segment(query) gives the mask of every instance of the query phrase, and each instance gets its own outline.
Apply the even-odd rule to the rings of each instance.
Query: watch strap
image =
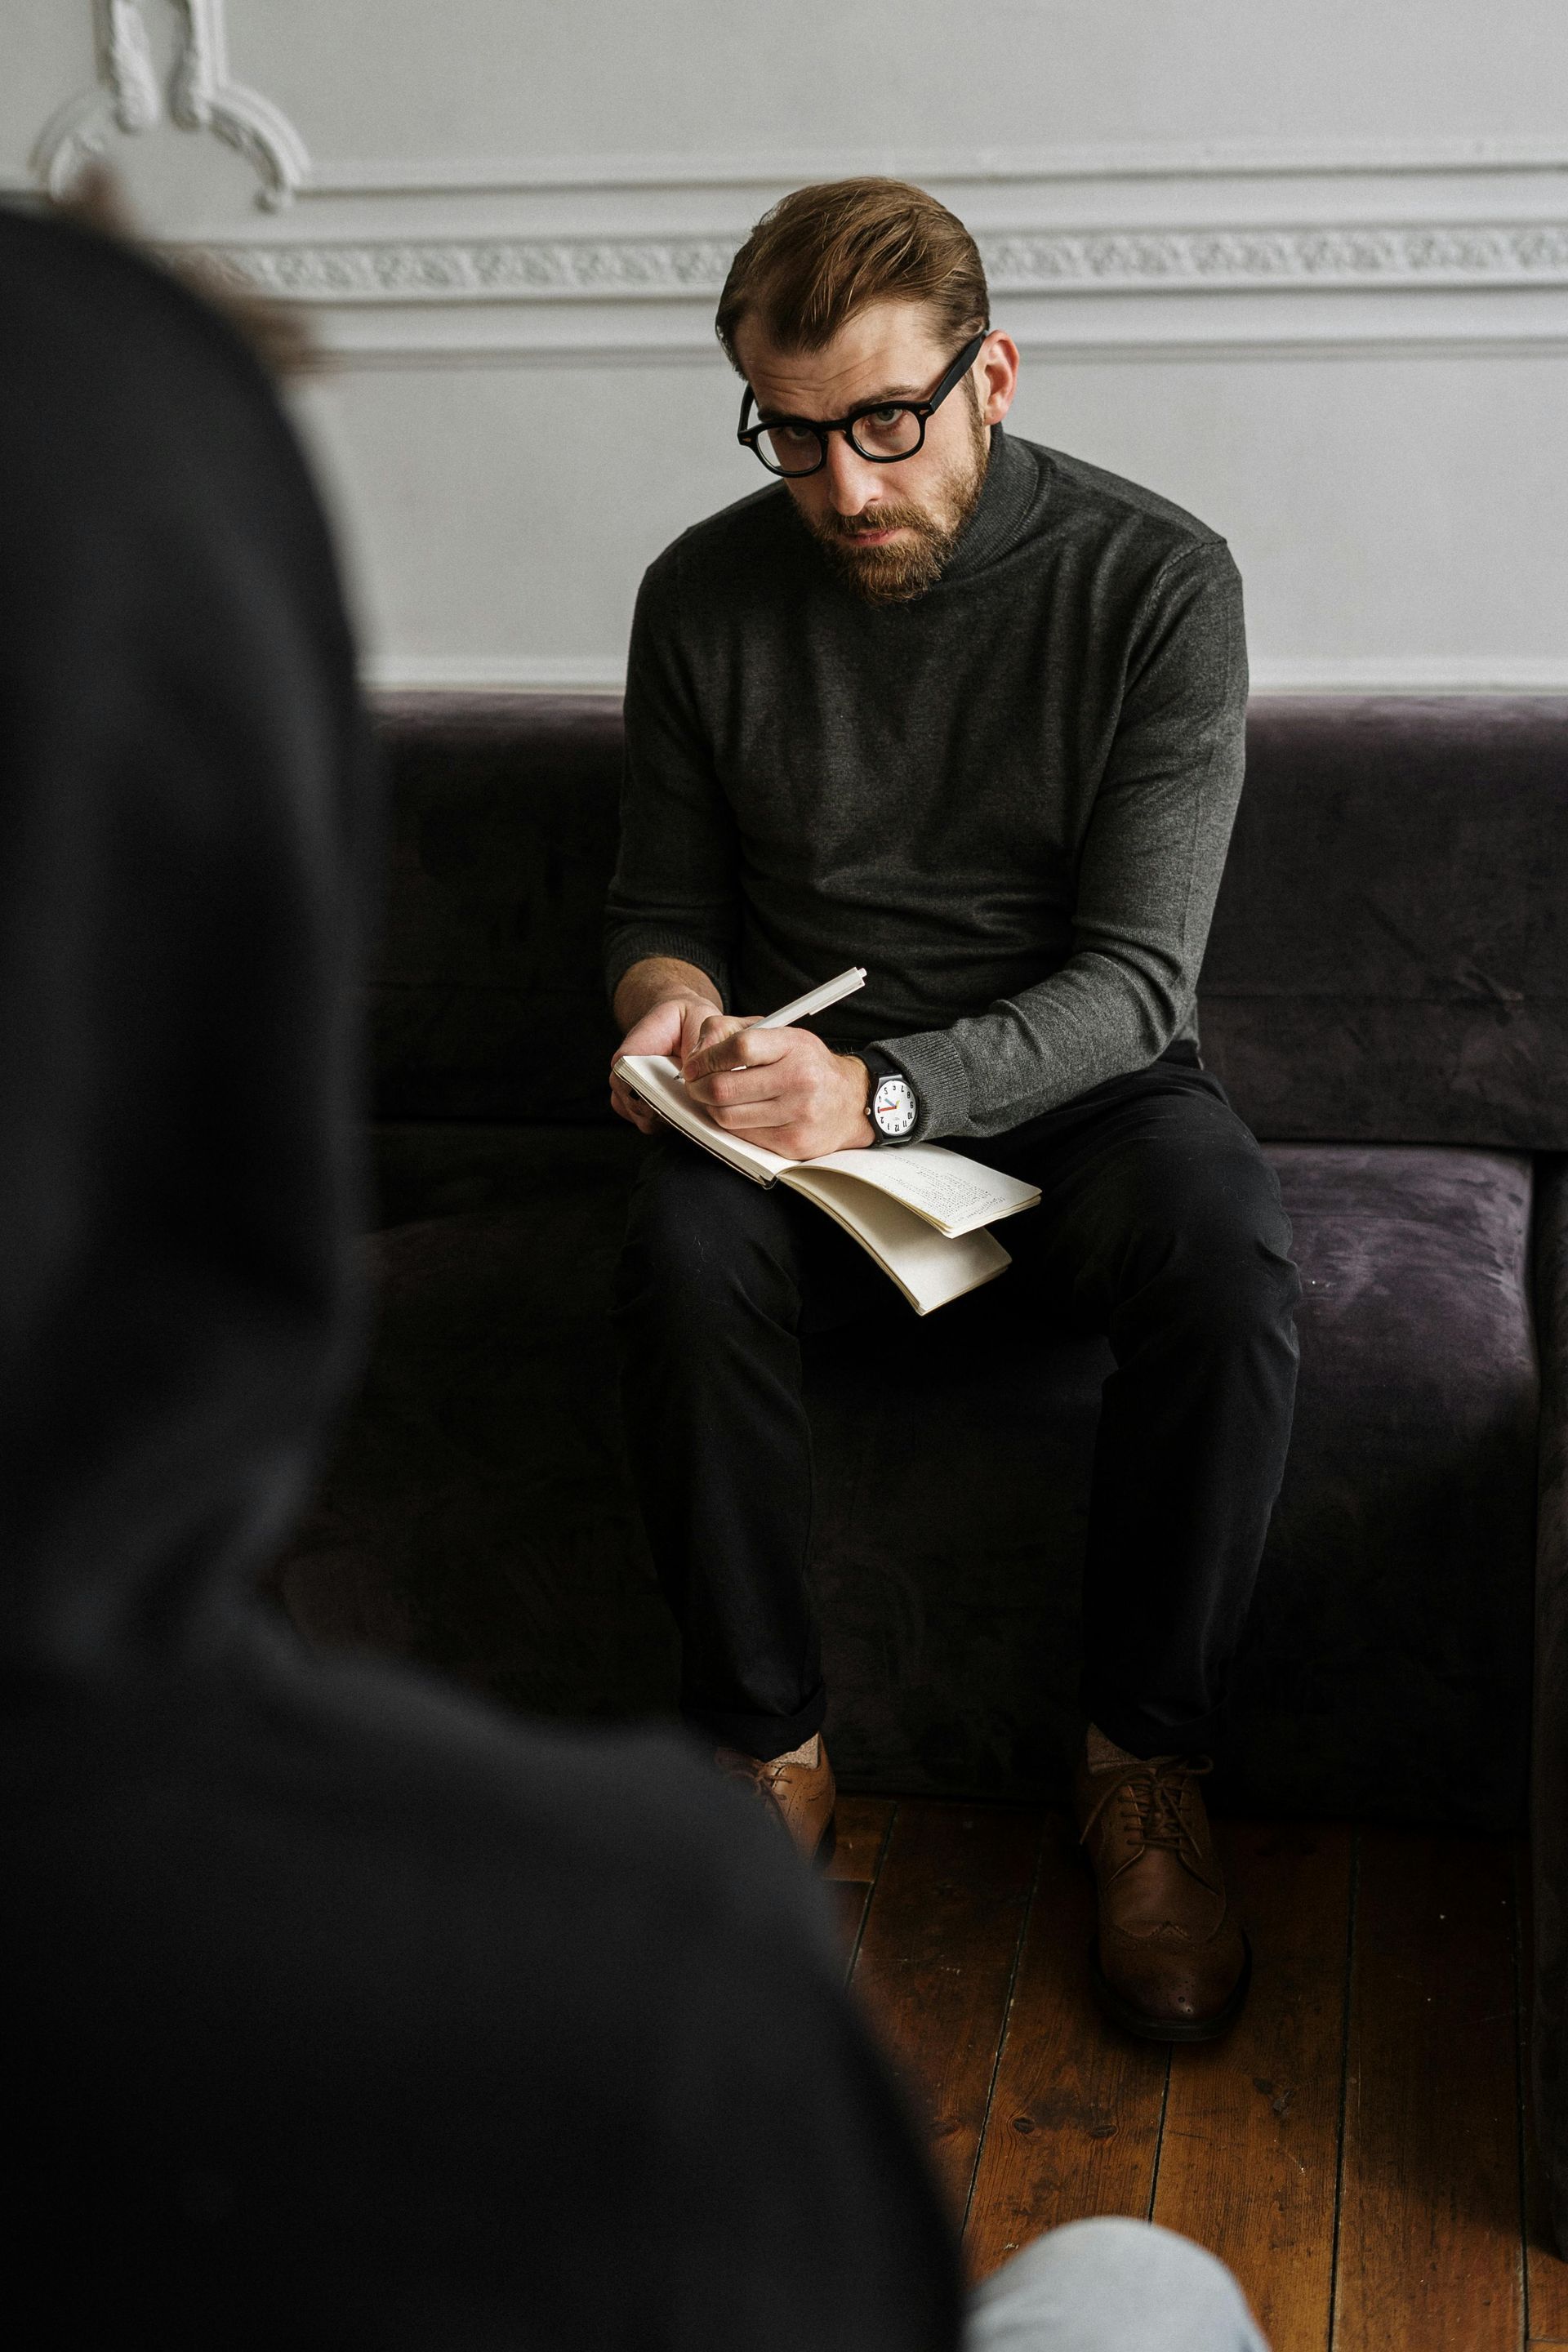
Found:
[[[872,1082],[870,1091],[874,1092],[876,1085],[888,1076],[904,1077],[908,1083],[907,1074],[895,1060],[879,1046],[868,1045],[853,1049],[868,1068]]]

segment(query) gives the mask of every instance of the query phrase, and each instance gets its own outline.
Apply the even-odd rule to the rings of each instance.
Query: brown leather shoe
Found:
[[[1097,1883],[1100,1907],[1094,1982],[1102,2008],[1116,2024],[1142,2038],[1163,2042],[1194,2042],[1215,2038],[1232,2025],[1245,2003],[1251,1970],[1250,1947],[1227,1897],[1197,1779],[1212,1768],[1207,1759],[1167,1756],[1092,1769],[1084,1761],[1074,1775],[1074,1803],[1084,1846]]]
[[[805,1858],[825,1865],[834,1853],[836,1784],[825,1745],[819,1741],[818,1761],[815,1767],[782,1759],[764,1761],[729,1748],[715,1748],[715,1761],[727,1776],[752,1790],[764,1803]]]

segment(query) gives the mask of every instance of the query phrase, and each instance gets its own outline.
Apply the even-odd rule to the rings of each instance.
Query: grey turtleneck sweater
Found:
[[[1170,502],[1086,464],[997,432],[980,502],[939,583],[910,604],[868,606],[840,582],[778,485],[686,531],[648,570],[638,600],[629,655],[622,848],[607,910],[609,985],[643,957],[675,956],[710,972],[729,1008],[761,1014],[854,962],[868,967],[868,986],[823,1019],[836,1045],[877,1044],[911,1077],[921,1105],[917,1138],[979,1138],[1006,1130],[1195,1036],[1194,989],[1242,782],[1247,676],[1240,580],[1224,541]]]

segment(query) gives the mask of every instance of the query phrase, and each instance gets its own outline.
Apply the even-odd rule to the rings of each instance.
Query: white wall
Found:
[[[1568,9],[1548,0],[0,0],[0,183],[66,176],[100,136],[159,235],[217,249],[235,271],[305,303],[339,366],[300,401],[352,549],[373,673],[407,683],[615,683],[640,569],[687,521],[752,487],[755,468],[731,441],[739,389],[711,339],[711,307],[730,254],[765,204],[799,180],[870,167],[921,178],[980,235],[993,274],[994,314],[1026,351],[1016,426],[1156,486],[1227,531],[1246,578],[1259,686],[1567,687]],[[114,129],[107,30],[118,22],[123,102],[158,100],[182,59],[210,96],[208,129]]]

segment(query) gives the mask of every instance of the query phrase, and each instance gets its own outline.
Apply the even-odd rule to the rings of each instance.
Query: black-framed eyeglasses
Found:
[[[864,404],[836,421],[785,417],[747,424],[754,396],[749,385],[743,396],[737,438],[773,474],[795,479],[816,472],[826,464],[828,436],[841,432],[859,457],[872,463],[891,464],[915,455],[924,443],[927,422],[969,371],[991,330],[985,327],[963,346],[930,395],[920,402],[885,402]]]

